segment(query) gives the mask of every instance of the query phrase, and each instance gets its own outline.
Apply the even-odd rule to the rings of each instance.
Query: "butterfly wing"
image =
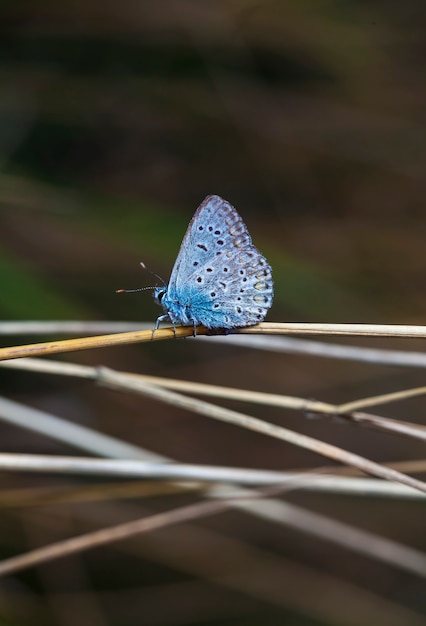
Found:
[[[195,324],[201,323],[211,328],[230,328],[255,324],[263,319],[272,303],[273,295],[273,286],[271,269],[266,260],[253,245],[246,226],[234,207],[217,195],[206,197],[195,213],[185,235],[171,275],[167,291],[167,298],[177,317],[189,319]]]
[[[182,242],[179,253],[172,271],[169,283],[169,288],[177,290],[193,279],[199,270],[218,255],[222,250],[228,250],[232,247],[239,247],[244,248],[250,246],[252,242],[246,226],[237,212],[231,204],[216,195],[206,197],[196,211],[188,227]]]

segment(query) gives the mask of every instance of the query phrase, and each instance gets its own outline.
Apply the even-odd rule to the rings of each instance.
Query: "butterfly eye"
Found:
[[[155,300],[157,304],[161,304],[161,302],[166,294],[167,290],[168,289],[164,286],[160,286],[162,287],[156,287],[155,286],[153,295]]]

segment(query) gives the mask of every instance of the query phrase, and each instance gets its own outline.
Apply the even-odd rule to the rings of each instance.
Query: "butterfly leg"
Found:
[[[156,321],[154,329],[152,333],[152,337],[151,340],[153,340],[155,335],[155,333],[158,329],[161,322],[164,321],[170,321],[170,318],[168,314],[164,314],[164,315],[159,316]]]

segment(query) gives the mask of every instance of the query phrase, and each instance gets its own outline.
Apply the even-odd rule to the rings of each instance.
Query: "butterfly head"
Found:
[[[162,301],[167,291],[167,287],[168,286],[164,285],[163,286],[157,287],[154,288],[153,296],[156,303],[160,305],[162,305]]]

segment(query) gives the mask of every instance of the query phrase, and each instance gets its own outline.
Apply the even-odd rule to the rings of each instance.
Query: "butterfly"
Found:
[[[163,307],[164,313],[157,318],[154,333],[161,321],[169,321],[174,325],[192,325],[195,329],[199,324],[211,329],[231,329],[254,325],[264,319],[273,302],[273,284],[271,267],[263,256],[254,246],[247,228],[237,211],[230,203],[215,194],[206,197],[195,212],[184,237],[167,286],[154,287],[154,300]]]

